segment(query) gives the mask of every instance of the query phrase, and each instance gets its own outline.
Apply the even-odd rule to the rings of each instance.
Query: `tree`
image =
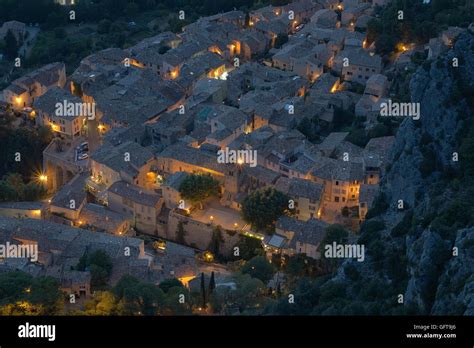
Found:
[[[383,30],[383,28],[382,24],[379,20],[375,18],[371,18],[367,23],[367,32],[366,30],[367,44],[369,45],[377,39],[381,34]]]
[[[170,290],[169,289],[176,287],[184,287],[182,283],[177,279],[175,278],[171,278],[173,279],[168,279],[163,281],[159,284],[159,288],[165,293],[166,293]]]
[[[254,310],[262,307],[262,300],[264,301],[263,295],[266,288],[265,284],[259,279],[251,277],[249,274],[236,274],[234,277],[236,284],[237,290],[233,291],[233,295],[232,299],[236,304],[242,314],[250,313]]]
[[[5,54],[7,58],[12,60],[16,58],[18,53],[19,46],[17,41],[14,35],[11,30],[8,30],[6,35],[4,39],[5,41]]]
[[[83,314],[90,315],[98,315],[102,316],[107,315],[112,315],[116,314],[117,308],[117,300],[113,293],[109,291],[96,291],[93,295],[92,299],[87,300],[84,304],[85,309]]]
[[[288,35],[286,34],[278,34],[275,40],[275,44],[274,45],[276,49],[281,48],[284,44],[288,42]]]
[[[118,308],[120,314],[131,315],[157,315],[163,306],[164,304],[165,296],[162,290],[153,284],[142,282],[131,276],[127,275],[122,277],[112,291],[119,301]]]
[[[15,271],[0,274],[0,296],[1,302],[0,313],[4,315],[55,315],[60,314],[63,304],[63,295],[59,288],[59,283],[56,279],[49,277],[38,277],[34,278],[27,273]]]
[[[209,284],[209,296],[213,292],[216,286],[215,279],[215,275],[213,270],[211,273],[211,276]]]
[[[219,226],[217,226],[213,229],[212,233],[211,240],[207,249],[211,252],[216,256],[218,256],[220,251],[220,246],[224,241],[222,234],[222,232]]]
[[[347,230],[342,226],[338,224],[334,224],[329,226],[326,228],[326,235],[321,244],[321,246],[327,245],[332,243],[335,242],[338,244],[346,243],[349,235]]]
[[[106,285],[111,274],[113,265],[112,261],[109,255],[103,250],[98,250],[91,253],[86,253],[80,258],[76,269],[80,271],[84,271],[89,270],[91,274],[91,285],[93,288],[102,287]]]
[[[242,208],[241,213],[244,220],[252,225],[256,229],[260,231],[273,232],[275,223],[278,218],[286,213],[290,214],[288,209],[289,197],[283,193],[271,187],[267,187],[253,192],[246,197],[242,203]]]
[[[200,290],[202,298],[202,307],[205,308],[206,308],[206,297],[205,280],[204,273],[201,273],[200,286]]]
[[[186,237],[186,232],[184,228],[184,225],[182,221],[179,221],[178,223],[176,235],[176,241],[177,243],[185,245],[186,244],[185,235]]]
[[[268,262],[264,256],[257,256],[246,262],[242,267],[241,270],[243,274],[249,274],[251,277],[259,279],[266,284],[272,277],[274,272],[274,268],[272,264]]]
[[[238,248],[239,253],[238,258],[245,260],[249,260],[254,257],[258,255],[262,255],[264,251],[261,240],[257,238],[250,237],[240,234],[239,236],[239,240],[235,246]]]
[[[250,27],[250,16],[249,12],[246,12],[245,17],[245,27],[248,28]]]
[[[112,22],[108,19],[102,19],[98,24],[97,28],[97,32],[100,34],[104,34],[109,33],[111,28]]]
[[[218,196],[220,192],[220,187],[219,182],[215,179],[209,174],[191,174],[184,179],[180,185],[179,190],[180,194],[183,199],[188,200],[194,204],[198,204],[201,209],[203,208],[203,202],[212,197]]]

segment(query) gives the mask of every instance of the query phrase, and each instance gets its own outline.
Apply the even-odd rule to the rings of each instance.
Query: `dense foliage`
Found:
[[[275,223],[278,218],[286,213],[289,213],[288,207],[289,201],[289,197],[283,193],[271,187],[267,187],[259,190],[254,191],[247,196],[242,203],[242,208],[241,213],[244,220],[252,225],[256,229],[260,231],[266,231],[270,232],[274,230]]]

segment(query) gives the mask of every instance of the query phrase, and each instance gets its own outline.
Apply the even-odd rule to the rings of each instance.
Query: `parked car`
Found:
[[[301,24],[297,26],[296,25],[295,32],[298,32],[304,28],[304,23]]]
[[[88,158],[90,156],[86,153],[82,153],[78,155],[78,160],[84,160]]]
[[[78,153],[79,152],[87,152],[89,150],[88,146],[88,142],[84,142],[77,146]]]

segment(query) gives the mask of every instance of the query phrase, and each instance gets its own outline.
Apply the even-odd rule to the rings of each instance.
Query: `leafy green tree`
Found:
[[[166,293],[170,290],[169,289],[176,287],[184,287],[183,285],[178,279],[174,278],[172,279],[168,279],[163,281],[159,284],[159,288],[165,293]]]
[[[104,34],[109,33],[111,28],[112,22],[108,19],[102,19],[98,24],[97,28],[97,32],[100,34]]]
[[[162,313],[168,315],[188,315],[192,313],[193,300],[189,292],[186,288],[180,287],[174,287],[169,289],[164,299],[163,305],[163,309]],[[181,300],[184,298],[184,301]]]
[[[265,256],[257,256],[246,262],[242,267],[240,271],[244,274],[249,274],[251,277],[259,279],[266,284],[272,277],[274,273],[274,268],[272,264],[266,260]]]
[[[282,315],[310,315],[314,307],[318,303],[320,295],[320,291],[315,282],[311,281],[307,278],[300,278],[297,282],[295,287],[290,291],[298,300],[293,303],[289,303],[288,298],[284,296],[275,303],[271,303],[266,309],[266,314],[275,315],[275,314]]]
[[[179,190],[180,194],[183,199],[188,200],[194,204],[198,204],[201,209],[203,208],[203,202],[212,197],[218,196],[220,192],[220,187],[219,182],[215,179],[209,174],[191,174],[184,179],[180,185]]]
[[[239,254],[238,259],[249,260],[258,255],[262,255],[264,252],[261,240],[257,238],[249,237],[241,234],[239,236],[239,240],[235,246],[239,249]]]
[[[158,286],[140,281],[132,276],[127,275],[122,277],[112,291],[119,301],[118,308],[121,314],[128,315],[158,315],[164,303],[165,296],[162,290]]]
[[[274,43],[275,48],[281,48],[284,44],[288,42],[288,35],[286,34],[278,34],[275,40],[275,45]]]
[[[260,279],[252,277],[248,274],[238,274],[234,276],[236,284],[237,289],[232,293],[233,296],[232,301],[238,306],[239,310],[242,314],[251,313],[259,308],[262,308],[263,303],[265,299],[263,296],[266,290],[266,286]]]
[[[56,279],[49,277],[38,277],[34,278],[30,275],[23,272],[16,271],[0,274],[0,313],[7,315],[19,314],[20,315],[49,315],[60,314],[63,306],[63,295],[59,288],[59,283]]]
[[[95,291],[91,299],[87,300],[84,304],[85,309],[83,313],[87,315],[104,316],[109,315],[113,315],[117,314],[117,300],[113,293],[109,291]]]
[[[91,287],[95,288],[102,287],[106,285],[110,276],[112,272],[113,264],[111,259],[109,255],[103,250],[98,250],[91,253],[85,253],[80,259],[76,269],[80,271],[84,271],[89,270],[91,274]]]
[[[8,30],[6,35],[4,39],[5,41],[5,54],[8,59],[12,60],[16,58],[18,53],[19,45],[14,35],[11,30]]]
[[[347,230],[341,225],[337,224],[329,225],[326,229],[326,235],[322,242],[321,241],[321,246],[323,246],[334,243],[335,242],[339,244],[342,244],[347,242],[349,234]]]
[[[259,190],[254,191],[247,196],[242,203],[242,209],[241,213],[244,220],[252,225],[256,230],[270,232],[274,230],[275,223],[278,218],[286,213],[289,214],[288,207],[289,201],[289,197],[283,193],[271,187],[267,187]]]

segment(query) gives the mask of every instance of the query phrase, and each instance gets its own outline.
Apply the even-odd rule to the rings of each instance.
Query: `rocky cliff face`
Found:
[[[341,284],[346,290],[340,301],[347,300],[345,307],[317,306],[315,312],[319,314],[331,313],[346,314],[351,312],[349,306],[359,303],[367,314],[439,314],[474,315],[474,233],[472,211],[467,211],[472,187],[464,187],[465,182],[462,173],[463,159],[456,160],[456,155],[466,134],[465,130],[473,125],[474,114],[466,99],[466,88],[474,92],[474,35],[467,31],[458,38],[455,45],[448,53],[437,60],[419,67],[409,83],[412,102],[419,102],[421,107],[421,117],[418,121],[408,118],[402,122],[393,148],[391,166],[381,185],[383,197],[378,200],[376,213],[363,226],[359,243],[365,243],[368,256],[363,263],[347,261],[329,282]],[[458,59],[459,67],[453,67],[454,58]],[[403,200],[404,208],[398,209],[399,200]]]

